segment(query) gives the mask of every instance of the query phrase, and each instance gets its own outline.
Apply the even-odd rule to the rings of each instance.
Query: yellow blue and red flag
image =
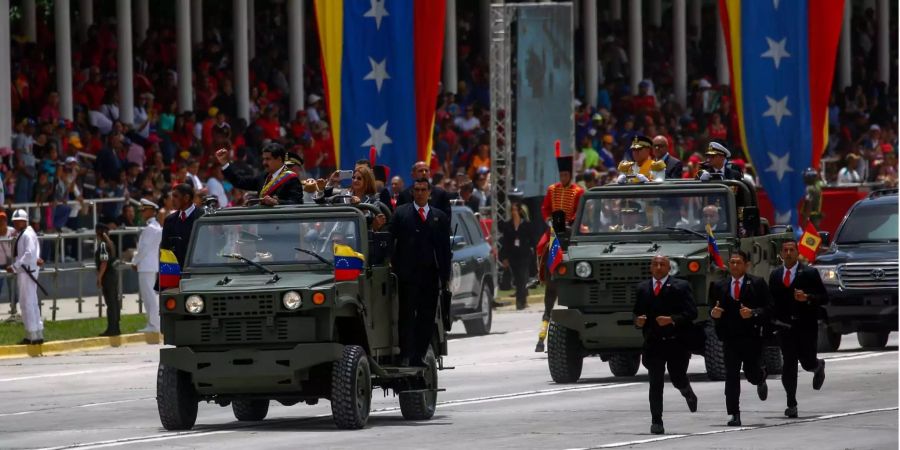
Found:
[[[315,0],[315,8],[321,48],[326,104],[330,118],[338,167],[352,170],[355,161],[367,158],[370,147],[375,147],[379,163],[403,172],[417,160],[430,162],[432,132],[441,70],[446,0]]]
[[[711,259],[716,266],[721,269],[725,269],[725,266],[717,245],[716,240],[714,235],[710,224],[707,224],[706,226],[708,245],[708,250]]]
[[[334,277],[335,281],[349,281],[356,280],[362,271],[364,263],[364,255],[355,251],[352,247],[342,244],[334,244]]]
[[[179,286],[181,271],[180,265],[175,255],[171,250],[165,249],[160,249],[159,266],[159,285],[160,291],[166,289],[177,287]]]
[[[842,26],[844,0],[719,0],[720,14],[728,48],[729,65],[737,115],[740,122],[740,140],[775,208],[776,223],[797,225],[797,206],[805,191],[802,174],[807,167],[817,168],[826,144],[827,128],[827,112],[838,42]]]
[[[559,241],[555,232],[550,230],[551,236],[548,246],[547,263],[546,261],[548,275],[553,274],[557,268],[563,261],[563,252]]]

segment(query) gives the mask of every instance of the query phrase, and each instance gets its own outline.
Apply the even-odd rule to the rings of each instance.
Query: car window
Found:
[[[464,219],[462,218],[462,214],[455,212],[451,214],[451,233],[457,236],[461,237],[466,246],[471,245],[472,241],[467,230]]]
[[[477,222],[474,214],[463,214],[464,220],[473,243],[478,244],[482,243],[484,240],[484,236],[481,230],[480,226]]]
[[[730,223],[729,211],[731,207],[727,195],[720,193],[710,193],[688,194],[673,191],[673,193],[632,195],[628,197],[610,196],[588,198],[580,209],[576,230],[582,235],[667,232],[669,228],[680,228],[704,233],[708,224],[716,234],[733,233],[734,224]]]
[[[871,242],[898,242],[898,208],[896,203],[888,204],[860,205],[851,212],[843,226],[836,241],[839,244],[849,244]]]

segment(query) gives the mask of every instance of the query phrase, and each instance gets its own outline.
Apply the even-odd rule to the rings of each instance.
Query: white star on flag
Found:
[[[775,172],[779,182],[781,182],[786,172],[792,172],[795,170],[790,165],[789,161],[790,153],[786,153],[783,157],[779,157],[771,152],[767,152],[771,162],[770,166],[764,171],[769,172]]]
[[[783,212],[776,212],[776,218],[775,222],[779,225],[786,225],[791,223],[792,214],[790,210]]]
[[[373,58],[369,57],[369,61],[372,69],[364,78],[364,80],[374,80],[376,84],[377,90],[379,94],[384,80],[391,78],[386,69],[386,58],[380,62],[376,62]]]
[[[785,47],[787,38],[784,38],[780,41],[776,41],[768,37],[765,37],[769,47],[767,51],[761,54],[761,58],[772,58],[776,69],[778,69],[782,58],[786,58],[792,55],[786,51]]]
[[[763,117],[773,117],[776,122],[776,126],[780,126],[783,116],[792,116],[791,112],[787,107],[787,95],[780,100],[776,100],[768,96],[764,97],[769,104],[769,109],[763,113]]]
[[[779,6],[780,0],[773,0],[773,6],[775,10],[778,10]]]
[[[364,17],[371,17],[375,19],[376,23],[376,29],[380,31],[380,25],[383,17],[390,15],[385,8],[384,5],[385,0],[370,0],[370,9],[364,15]]]
[[[366,123],[370,137],[366,141],[362,143],[361,147],[368,147],[375,146],[377,154],[380,158],[382,147],[386,144],[392,144],[392,139],[387,135],[386,131],[388,124],[387,120],[380,127],[376,128],[370,124]]]

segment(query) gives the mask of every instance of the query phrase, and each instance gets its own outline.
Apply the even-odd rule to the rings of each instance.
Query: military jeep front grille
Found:
[[[287,341],[291,339],[288,327],[288,318],[279,318],[274,321],[274,327],[268,327],[265,319],[223,320],[218,329],[212,329],[209,322],[202,323],[200,330],[200,343],[227,343],[231,344],[242,343],[277,342]]]
[[[606,285],[606,290],[601,290],[599,286],[594,285],[589,288],[589,304],[604,305],[633,305],[635,297],[635,283],[610,283]]]
[[[896,290],[898,285],[898,262],[888,262],[886,263],[851,263],[840,266],[839,271],[840,280],[843,286],[848,289],[892,289]]]
[[[594,277],[599,281],[609,283],[636,283],[647,278],[647,268],[649,265],[649,260],[633,260],[631,261],[619,261],[613,262],[597,261],[594,265]]]
[[[235,294],[233,295],[221,295],[213,296],[210,300],[210,312],[212,316],[218,318],[268,316],[274,314],[276,302],[275,296],[271,294]]]

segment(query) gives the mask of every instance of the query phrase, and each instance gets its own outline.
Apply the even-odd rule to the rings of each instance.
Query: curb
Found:
[[[47,342],[39,345],[12,345],[0,346],[0,359],[7,359],[29,357],[35,357],[69,353],[87,350],[114,347],[133,344],[160,344],[162,340],[162,335],[158,333],[136,333],[110,337],[97,337]]]

